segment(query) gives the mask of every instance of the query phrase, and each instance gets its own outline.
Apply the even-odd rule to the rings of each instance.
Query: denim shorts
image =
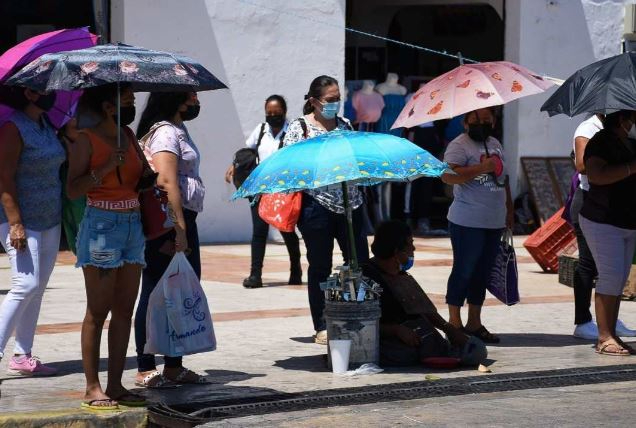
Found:
[[[77,260],[76,267],[92,266],[105,269],[121,267],[124,263],[133,264],[138,264],[145,267],[145,260],[144,255],[145,243],[140,212],[119,212],[99,209],[92,207],[87,207],[82,221],[80,225],[77,240]]]

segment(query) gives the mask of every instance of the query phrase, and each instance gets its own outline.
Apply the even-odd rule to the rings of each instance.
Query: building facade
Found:
[[[521,64],[538,73],[564,79],[581,67],[594,61],[620,53],[626,4],[635,2],[624,0],[324,0],[317,2],[302,0],[180,0],[25,0],[18,2],[3,2],[0,6],[1,27],[0,52],[30,35],[53,29],[93,24],[93,28],[110,31],[109,39],[150,48],[179,52],[200,61],[228,85],[230,89],[201,93],[202,110],[199,118],[188,125],[202,153],[202,174],[207,190],[205,208],[199,222],[203,242],[232,242],[249,240],[251,228],[247,201],[229,202],[233,188],[224,182],[223,175],[235,151],[243,145],[246,137],[264,118],[264,100],[269,94],[277,93],[287,97],[290,119],[299,116],[310,80],[321,74],[334,75],[344,85],[346,80],[367,79],[382,80],[387,72],[397,72],[412,91],[418,79],[430,78],[456,67],[457,60],[427,53],[344,30],[345,26],[451,53],[461,52],[464,56],[481,61],[504,59]],[[573,129],[584,118],[548,117],[538,109],[549,94],[529,97],[504,106],[502,139],[506,152],[513,191],[516,195],[526,189],[518,160],[524,156],[567,156],[570,152]],[[139,93],[138,112],[144,108],[145,95]]]

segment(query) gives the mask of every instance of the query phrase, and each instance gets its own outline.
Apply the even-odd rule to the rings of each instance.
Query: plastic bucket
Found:
[[[327,326],[327,335],[330,340],[351,340],[349,360],[349,365],[356,368],[365,363],[379,364],[379,320],[381,313],[378,300],[369,300],[362,302],[342,302],[326,301],[324,314]],[[332,363],[331,351],[328,353],[330,368]]]

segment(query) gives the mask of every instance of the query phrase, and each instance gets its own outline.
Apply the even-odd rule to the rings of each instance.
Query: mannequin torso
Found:
[[[354,108],[356,112],[356,121],[359,123],[373,123],[378,121],[382,113],[385,103],[382,95],[375,91],[373,81],[366,80],[364,83],[362,88],[354,93],[352,100]]]
[[[403,86],[398,83],[398,75],[394,73],[388,73],[387,76],[386,81],[377,85],[374,89],[382,95],[400,95],[405,96],[407,93],[407,89]]]

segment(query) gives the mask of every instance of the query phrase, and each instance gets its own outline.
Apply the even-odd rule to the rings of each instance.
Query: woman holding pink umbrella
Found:
[[[491,136],[496,121],[492,109],[484,108],[466,114],[464,120],[465,132],[450,143],[443,157],[455,174],[444,174],[441,179],[446,183],[454,185],[454,199],[448,212],[449,229],[453,251],[453,268],[448,281],[446,299],[449,310],[449,322],[457,327],[487,343],[499,343],[499,338],[488,331],[481,321],[481,311],[485,297],[487,283],[498,252],[504,227],[512,227],[513,219],[513,207],[510,193],[507,183],[502,184],[499,178],[503,178],[504,166],[503,146]],[[461,318],[461,307],[468,301],[468,318],[464,328]]]
[[[495,117],[491,108],[519,98],[543,92],[555,83],[519,65],[506,61],[464,64],[434,79],[416,92],[400,114],[393,127],[410,127],[431,121],[451,118],[464,114],[464,132],[452,141],[447,148],[444,159],[455,173],[442,175],[443,182],[454,185],[454,200],[449,210],[448,219],[454,258],[453,269],[449,278],[446,298],[450,314],[450,323],[487,343],[499,343],[499,338],[488,331],[481,321],[481,309],[484,301],[488,276],[500,247],[501,236],[504,228],[513,226],[513,210],[510,192],[505,179],[503,147],[492,135],[495,124]],[[469,307],[467,324],[463,326],[460,313],[461,308],[467,300]]]

